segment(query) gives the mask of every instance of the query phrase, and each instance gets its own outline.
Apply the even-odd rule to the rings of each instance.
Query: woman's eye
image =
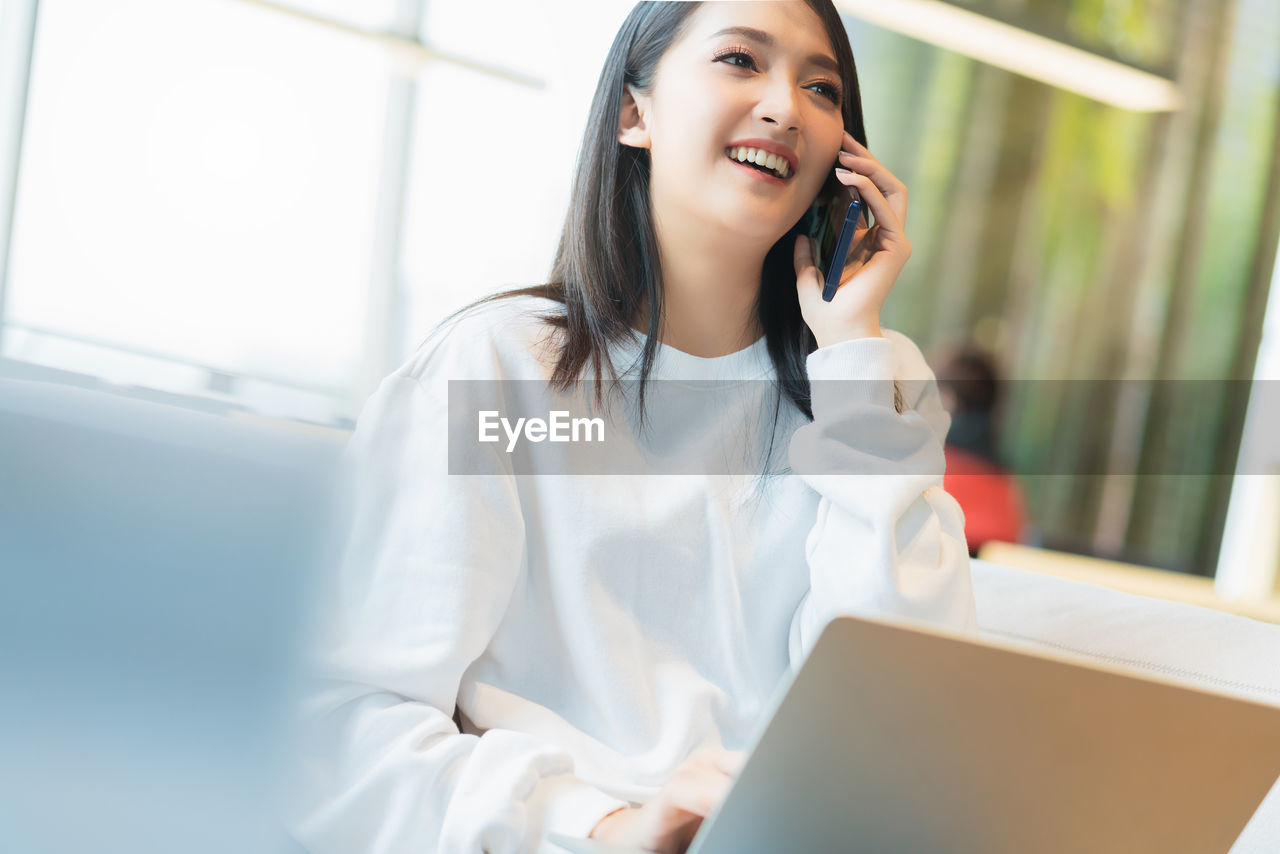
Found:
[[[729,64],[744,68],[754,68],[755,64],[754,59],[748,54],[738,51],[733,51],[719,55],[716,60],[727,62]],[[743,63],[736,62],[737,59],[743,60]]]
[[[840,101],[840,93],[838,89],[832,85],[827,83],[815,83],[812,88],[816,91],[818,91],[834,103],[838,104]]]

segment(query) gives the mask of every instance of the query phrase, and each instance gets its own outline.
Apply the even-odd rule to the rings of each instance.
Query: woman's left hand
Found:
[[[796,240],[794,252],[798,297],[803,317],[821,347],[856,338],[882,336],[879,324],[881,309],[888,294],[912,252],[904,231],[907,202],[907,187],[846,131],[837,163],[849,171],[836,170],[837,179],[855,190],[875,218],[875,226],[856,229],[839,287],[830,303],[822,301],[824,277],[814,265],[811,239],[801,234]]]

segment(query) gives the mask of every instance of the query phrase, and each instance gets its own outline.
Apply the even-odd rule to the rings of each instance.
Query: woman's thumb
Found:
[[[726,750],[721,751],[717,758],[717,765],[726,773],[732,776],[736,776],[741,770],[747,759],[747,752],[740,750]]]
[[[794,260],[798,297],[802,307],[816,298],[820,297],[823,284],[821,276],[814,262],[814,240],[804,235],[797,235],[794,250]]]

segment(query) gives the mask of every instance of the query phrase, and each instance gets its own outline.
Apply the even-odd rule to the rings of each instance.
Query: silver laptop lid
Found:
[[[999,854],[1018,852],[1159,852],[1163,854],[1227,852],[1280,774],[1280,708],[1211,693],[1073,656],[1031,653],[909,622],[840,617],[829,625],[794,680],[780,687],[745,766],[724,802],[709,816],[691,845],[690,854],[742,854],[797,850],[816,852],[942,851]],[[556,840],[582,854],[612,854],[629,850],[585,840]]]
[[[828,626],[773,713],[728,797],[706,822],[690,850],[699,854],[791,850],[822,852],[884,851],[1011,852],[1227,852],[1280,774],[1280,709],[1066,656],[1024,652],[920,624],[841,616]]]

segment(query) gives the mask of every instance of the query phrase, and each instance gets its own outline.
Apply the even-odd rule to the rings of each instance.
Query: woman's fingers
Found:
[[[740,750],[729,750],[725,749],[714,754],[713,760],[724,773],[735,776],[740,772],[747,759],[747,752]]]
[[[843,147],[858,154],[869,156],[873,156],[868,148],[860,143],[853,135],[846,130],[843,134]]]
[[[875,217],[877,225],[886,232],[893,235],[901,235],[904,230],[902,220],[872,179],[858,172],[837,169],[836,173],[837,179],[846,185],[856,189],[864,203]]]
[[[674,776],[663,792],[668,804],[681,810],[704,818],[725,798],[732,783],[731,777],[717,766],[707,765],[686,766]]]
[[[797,235],[793,256],[796,275],[797,291],[802,307],[810,304],[815,300],[819,300],[824,286],[823,275],[814,262],[814,255],[812,247],[813,239],[803,235]]]
[[[693,751],[682,765],[690,767],[702,767],[711,766],[726,774],[735,775],[746,761],[747,753],[741,750],[732,750],[717,746],[706,746]]]
[[[852,168],[871,177],[898,215],[900,222],[905,226],[907,203],[907,187],[872,154],[868,148],[856,140],[849,132],[845,131],[843,135],[843,144],[839,159],[846,168]]]
[[[839,165],[856,173],[867,176],[886,199],[900,221],[905,225],[907,206],[907,191],[905,185],[900,181],[885,167],[872,157],[842,152],[838,156]]]
[[[695,751],[675,769],[671,777],[652,799],[640,807],[619,813],[620,818],[607,825],[608,817],[597,826],[601,833],[597,838],[633,845],[665,854],[683,854],[706,816],[724,800],[733,781],[733,776],[747,758],[743,751],[732,751],[716,746],[708,746]]]
[[[804,235],[797,235],[793,255],[797,276],[801,276],[807,268],[812,268],[816,271],[813,247],[813,239]]]

